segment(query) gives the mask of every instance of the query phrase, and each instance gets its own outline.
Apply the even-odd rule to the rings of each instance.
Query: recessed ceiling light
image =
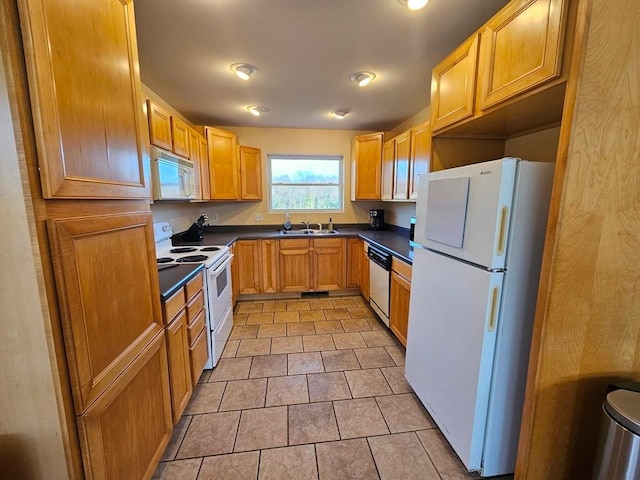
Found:
[[[343,119],[349,114],[349,110],[343,109],[338,109],[331,112],[331,115],[339,119]]]
[[[249,78],[257,72],[257,68],[253,65],[242,63],[233,63],[230,67],[233,72],[240,78],[244,80],[249,80]]]
[[[251,114],[255,116],[259,116],[263,113],[267,112],[269,110],[265,107],[261,106],[248,106],[247,109]]]
[[[351,81],[356,82],[361,87],[365,86],[377,77],[373,72],[363,71],[355,73],[350,76]]]
[[[428,2],[428,0],[398,0],[400,4],[407,7],[411,10],[419,10],[423,8]]]

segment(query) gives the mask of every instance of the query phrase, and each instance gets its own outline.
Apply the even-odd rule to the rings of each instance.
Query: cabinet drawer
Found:
[[[192,385],[196,385],[201,375],[208,357],[208,351],[206,337],[206,329],[203,329],[190,348],[189,353],[190,357],[192,380]]]
[[[314,239],[313,244],[315,248],[343,248],[343,238],[324,238],[322,239]]]
[[[204,305],[204,293],[201,289],[200,291],[187,305],[187,318],[190,323],[199,313],[203,309]]]
[[[279,242],[279,249],[291,249],[310,248],[310,240],[306,239],[281,239]]]
[[[204,277],[202,272],[188,282],[187,283],[185,288],[186,290],[186,297],[187,301],[191,300],[198,292],[203,289],[203,285]]]
[[[392,270],[394,271],[406,279],[406,280],[411,281],[412,273],[412,266],[405,262],[394,257],[392,259]]]
[[[184,288],[180,288],[176,293],[166,300],[163,305],[165,323],[169,323],[176,315],[185,305]]]
[[[205,313],[204,308],[195,318],[194,320],[189,322],[188,327],[188,334],[189,346],[193,346],[196,340],[200,333],[205,327]]]

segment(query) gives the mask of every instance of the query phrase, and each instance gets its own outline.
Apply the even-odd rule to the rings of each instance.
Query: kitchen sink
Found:
[[[279,232],[283,235],[292,236],[304,236],[311,235],[315,236],[334,235],[340,233],[336,230],[332,230],[322,229],[323,230],[315,229],[301,229],[299,230],[282,230]]]

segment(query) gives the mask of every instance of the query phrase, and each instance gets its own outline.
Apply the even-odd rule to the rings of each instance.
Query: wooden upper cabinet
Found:
[[[394,182],[394,167],[396,152],[396,142],[394,138],[385,142],[383,146],[382,167],[381,192],[381,200],[390,200],[393,198]]]
[[[476,33],[462,44],[434,68],[432,75],[431,94],[431,129],[436,130],[473,116],[478,62],[479,34]]]
[[[170,113],[147,98],[149,131],[149,138],[151,144],[169,151],[172,151],[172,134],[171,117]]]
[[[199,172],[200,178],[201,200],[207,200],[211,199],[210,189],[210,185],[209,164],[207,143],[205,137],[200,137],[200,168]]]
[[[346,251],[344,238],[313,239],[313,277],[312,288],[316,291],[323,291],[340,290],[344,288],[346,275],[345,264]]]
[[[209,168],[210,190],[210,198],[213,200],[235,200],[239,199],[238,177],[239,172],[238,163],[237,137],[234,133],[210,127],[205,127],[208,152]]]
[[[410,167],[409,190],[409,199],[417,199],[418,181],[419,175],[428,173],[430,168],[431,148],[431,134],[428,121],[411,129],[411,152]]]
[[[202,163],[200,145],[200,140],[201,136],[192,128],[188,128],[189,148],[189,159],[193,162],[196,175],[196,180],[195,184],[196,188],[196,200],[203,200],[202,183]]]
[[[567,0],[517,0],[510,3],[485,24],[482,34],[482,42],[480,55],[479,102],[480,109],[484,109],[524,92],[560,75]]]
[[[116,380],[133,360],[163,328],[155,255],[151,212],[71,218],[50,221],[49,227],[63,330],[76,413],[80,414],[106,390],[107,386]]]
[[[411,149],[411,138],[410,131],[406,131],[395,138],[396,147],[395,148],[394,176],[393,189],[393,200],[407,200],[409,197],[409,160]]]
[[[44,198],[149,198],[150,191],[145,179],[144,167],[147,145],[138,63],[133,3],[118,0],[96,1],[35,0],[19,2],[26,61],[42,188]]]
[[[381,181],[382,159],[383,135],[382,133],[367,134],[354,137],[352,168],[352,183],[351,200],[380,200],[381,196]]]
[[[171,118],[172,148],[173,152],[178,155],[188,158],[190,157],[190,149],[189,126],[184,122],[173,115]]]
[[[261,150],[256,148],[244,146],[239,147],[240,200],[251,200],[258,201],[262,199],[262,167],[261,169],[262,159]]]

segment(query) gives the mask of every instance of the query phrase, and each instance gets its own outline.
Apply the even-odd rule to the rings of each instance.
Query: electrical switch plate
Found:
[[[262,213],[256,213],[254,216],[254,220],[258,222],[262,222],[263,221],[263,217]]]
[[[216,213],[214,213],[210,215],[209,218],[212,223],[217,223],[219,220],[218,214]]]

